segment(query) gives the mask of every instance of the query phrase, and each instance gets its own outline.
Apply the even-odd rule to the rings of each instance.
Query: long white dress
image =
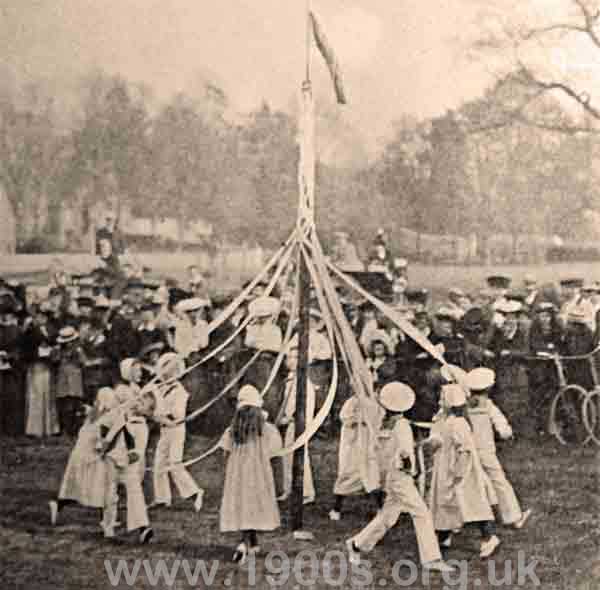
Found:
[[[380,487],[381,480],[377,454],[375,450],[376,441],[374,439],[380,430],[385,413],[382,407],[373,400],[367,399],[362,400],[356,395],[348,399],[341,408],[340,417],[342,424],[339,446],[338,471],[337,477],[334,487],[334,495],[349,495],[363,493],[368,493]]]
[[[276,497],[274,478],[270,459],[282,448],[282,441],[278,430],[273,424],[265,422],[261,436],[248,441],[242,445],[235,445],[231,429],[226,430],[221,443],[222,448],[229,453],[227,461],[223,494],[220,512],[220,532],[246,531],[251,530],[265,531],[274,530],[280,526],[280,515]]]
[[[497,499],[489,497],[490,487],[480,461],[470,427],[463,417],[450,416],[435,423],[431,433],[431,437],[438,437],[442,444],[434,456],[432,480],[428,499],[436,530],[445,531],[462,528],[465,523],[472,522],[493,521],[494,515],[491,506]],[[457,477],[462,477],[461,483],[453,487],[453,483]]]
[[[71,452],[67,466],[64,473],[58,497],[62,500],[73,500],[86,507],[103,508],[104,504],[107,478],[107,465],[96,448],[100,436],[98,424],[87,420],[79,431],[76,443]]]

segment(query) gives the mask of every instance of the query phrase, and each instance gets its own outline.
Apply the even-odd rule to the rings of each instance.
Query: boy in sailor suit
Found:
[[[175,353],[166,353],[158,360],[157,371],[163,381],[171,383],[157,401],[155,420],[161,425],[160,436],[155,453],[153,471],[153,478],[155,499],[153,506],[162,505],[171,506],[172,499],[169,475],[182,498],[186,499],[193,498],[195,511],[201,510],[204,491],[198,486],[188,471],[182,464],[186,433],[186,426],[184,422],[189,394],[176,378],[185,370],[184,361]]]
[[[482,467],[492,484],[498,500],[498,509],[503,524],[512,526],[517,529],[522,528],[531,514],[531,510],[522,511],[513,489],[505,474],[496,454],[496,448],[493,431],[497,431],[502,439],[508,439],[512,437],[512,430],[505,416],[487,395],[493,385],[496,377],[494,371],[487,368],[475,368],[466,375],[466,384],[471,393],[469,403],[468,416],[473,432],[473,436]]]
[[[442,560],[438,542],[431,513],[417,490],[413,478],[415,471],[415,445],[412,430],[409,422],[403,414],[411,408],[415,400],[415,394],[409,386],[398,382],[393,382],[384,386],[380,395],[380,402],[386,409],[394,414],[394,424],[390,439],[389,465],[381,467],[387,472],[385,486],[386,497],[382,508],[374,519],[359,533],[346,541],[351,563],[359,562],[361,552],[370,552],[396,522],[404,511],[410,514],[415,528],[420,559],[425,569],[450,573],[454,569]]]
[[[127,501],[127,531],[139,530],[139,542],[148,543],[153,536],[153,531],[150,527],[138,466],[139,456],[135,448],[135,443],[133,437],[127,430],[125,413],[118,408],[118,400],[109,388],[106,393],[111,395],[105,399],[99,399],[99,404],[110,410],[99,419],[99,425],[101,438],[98,443],[98,449],[104,457],[107,465],[107,478],[104,510],[102,524],[105,538],[114,538],[114,527],[117,520],[118,500],[117,489],[120,483],[125,486]]]

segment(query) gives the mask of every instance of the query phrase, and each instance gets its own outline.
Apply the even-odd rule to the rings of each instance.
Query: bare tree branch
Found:
[[[530,40],[540,35],[557,31],[581,33],[587,35],[596,46],[600,48],[600,37],[597,33],[595,27],[600,16],[600,9],[593,12],[588,8],[583,0],[571,0],[578,7],[583,19],[583,24],[563,23],[558,23],[542,27],[529,29],[521,34],[521,38],[525,41]]]

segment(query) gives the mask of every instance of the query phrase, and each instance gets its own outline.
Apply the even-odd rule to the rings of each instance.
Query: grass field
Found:
[[[430,266],[418,264],[409,265],[409,282],[414,286],[421,286],[438,291],[455,285],[468,290],[485,287],[485,278],[492,274],[503,274],[513,277],[513,286],[521,286],[525,275],[532,275],[542,283],[549,283],[572,277],[582,277],[592,280],[600,280],[600,264],[588,262],[577,262],[573,263],[556,263],[541,265],[468,266],[452,265],[442,265]],[[190,262],[189,258],[183,258],[175,254],[148,254],[145,260],[152,270],[152,275],[156,277],[172,277],[185,281],[185,268]],[[48,274],[38,265],[34,268],[24,264],[18,268],[7,256],[0,260],[0,276],[19,279],[28,283],[42,284],[49,280]],[[244,280],[251,278],[258,266],[254,265],[247,268],[238,265],[223,269],[216,282],[212,280],[211,289],[216,292],[228,291],[238,288]]]
[[[228,560],[239,539],[218,532],[218,514],[223,478],[222,456],[218,453],[192,468],[195,478],[206,490],[205,507],[196,515],[189,504],[182,503],[150,513],[157,537],[148,547],[137,546],[135,538],[124,533],[115,540],[103,540],[98,527],[99,512],[68,507],[57,527],[50,527],[47,502],[57,493],[71,443],[61,437],[48,440],[45,445],[28,439],[0,439],[0,588],[48,590],[57,588],[103,590],[111,587],[103,560],[165,559],[219,560],[220,564],[211,588],[253,588],[248,570],[235,568]],[[544,590],[600,588],[600,521],[598,509],[598,456],[595,448],[564,448],[551,441],[517,441],[502,445],[498,453],[524,505],[535,509],[527,529],[519,531],[499,528],[503,543],[492,561],[500,578],[507,559],[517,563],[520,550],[526,563],[537,560],[536,573]],[[330,551],[344,551],[344,540],[366,524],[371,506],[365,498],[350,499],[342,522],[332,523],[326,517],[333,504],[332,489],[337,467],[337,447],[334,441],[317,440],[311,447],[317,490],[317,503],[305,509],[305,527],[316,535],[313,542],[294,541],[288,526],[287,506],[282,506],[283,528],[260,539],[265,554],[274,550],[284,550],[299,571],[288,576],[276,575],[269,585],[266,576],[276,570],[262,557],[257,560],[255,587],[312,588],[378,588],[399,586],[393,582],[394,563],[400,560],[419,560],[410,519],[404,517],[369,557],[373,581],[350,577],[336,586],[343,572],[335,560],[327,577],[323,573],[323,562],[315,573],[308,567],[300,567],[299,553],[308,548],[322,559]],[[411,266],[409,274],[411,284],[429,287],[437,297],[451,284],[470,290],[482,287],[487,275],[500,272],[512,275],[518,284],[526,274],[533,274],[543,283],[577,275],[600,280],[598,265],[584,263],[538,267],[493,267]],[[490,588],[495,586],[486,577],[487,565],[478,560],[478,532],[467,530],[460,534],[447,557],[468,563],[469,588]],[[184,274],[175,257],[164,257],[153,271],[182,278]],[[201,437],[190,437],[185,457],[193,457],[209,447],[210,441]],[[190,587],[180,574],[174,586],[156,585],[142,572],[134,588]],[[427,586],[419,580],[410,587],[453,587],[434,574]],[[218,290],[237,287],[246,276],[238,276]],[[532,587],[531,579],[522,584],[514,579],[503,587]],[[22,278],[39,282],[45,279],[38,274]],[[400,579],[406,581],[411,571],[399,571]],[[462,580],[455,579],[454,587],[467,587]]]
[[[194,513],[190,505],[180,501],[170,508],[150,512],[157,536],[149,546],[138,546],[133,537],[124,533],[115,540],[104,540],[98,530],[99,512],[79,508],[66,508],[56,528],[50,526],[46,502],[56,494],[68,455],[69,442],[56,437],[44,445],[27,439],[2,441],[2,458],[0,520],[0,579],[3,589],[103,589],[111,587],[104,565],[104,560],[160,559],[219,560],[220,564],[212,588],[252,588],[248,569],[239,569],[227,561],[238,540],[236,536],[219,534],[218,515],[223,475],[222,455],[216,454],[191,469],[195,477],[206,490],[205,505],[199,514]],[[505,560],[518,561],[518,552],[523,550],[524,564],[536,559],[535,571],[544,589],[590,588],[594,567],[599,576],[598,544],[600,540],[597,499],[597,458],[594,448],[567,449],[548,441],[542,445],[524,441],[502,445],[500,455],[524,505],[534,508],[534,513],[527,527],[520,531],[499,527],[503,543],[493,558],[497,574],[501,579]],[[336,470],[336,443],[317,439],[312,446],[313,467],[317,486],[317,503],[305,509],[305,526],[315,534],[315,541],[294,541],[287,525],[287,508],[282,506],[284,524],[280,530],[262,536],[263,555],[256,560],[256,588],[270,587],[266,576],[274,573],[276,563],[265,562],[264,554],[274,550],[284,550],[296,567],[296,574],[275,576],[273,587],[322,589],[331,587],[343,572],[335,559],[325,578],[322,569],[301,568],[298,554],[307,548],[323,559],[328,551],[343,551],[345,539],[366,524],[371,505],[364,497],[350,499],[342,522],[331,523],[326,516],[332,505],[332,488]],[[382,588],[384,581],[392,585],[394,561],[418,559],[412,526],[408,518],[402,517],[397,525],[369,556],[373,583],[364,585],[365,577],[337,585],[342,588]],[[459,534],[447,557],[465,561],[468,566],[469,587],[491,588],[492,584],[485,580],[488,565],[478,558],[478,532],[467,530]],[[208,446],[208,440],[196,436],[190,439],[185,456],[194,456]],[[439,576],[432,573],[428,588],[452,587]],[[135,588],[166,587],[164,583],[154,586],[144,573],[135,584]],[[410,579],[410,569],[401,569],[396,572],[401,581]],[[182,572],[173,588],[189,587]],[[505,587],[519,586],[516,578]],[[535,587],[529,578],[523,587]],[[482,579],[481,585],[473,586],[474,579]],[[424,587],[418,581],[410,587]]]

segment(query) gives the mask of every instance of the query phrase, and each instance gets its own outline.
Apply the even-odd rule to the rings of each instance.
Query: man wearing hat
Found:
[[[138,327],[138,347],[140,350],[150,345],[158,342],[162,343],[164,348],[168,346],[168,341],[166,333],[158,327],[157,320],[157,315],[161,308],[161,303],[153,299],[149,301],[145,301],[141,308],[140,323]]]
[[[531,275],[526,275],[524,278],[524,290],[526,293],[525,303],[531,310],[535,307],[537,303],[539,303],[541,299],[541,294],[539,289],[537,280]]]
[[[522,391],[527,389],[526,376],[524,368],[525,360],[529,352],[529,335],[519,321],[519,316],[522,311],[522,304],[516,301],[507,301],[495,307],[499,318],[494,322],[489,343],[489,349],[495,354],[493,366],[496,376],[495,400],[502,411],[520,425],[527,412]]]
[[[13,299],[1,297],[0,302],[0,436],[5,435],[17,436],[24,433],[25,423],[25,404],[24,377],[22,369],[23,345],[21,330],[18,324],[17,310]]]
[[[494,275],[487,277],[486,281],[488,288],[492,293],[496,299],[504,297],[506,293],[510,287],[512,282],[511,278],[504,275]]]
[[[465,363],[465,352],[464,337],[458,330],[459,323],[454,310],[442,305],[435,313],[434,332],[430,338],[431,343],[440,348],[447,362],[463,367]]]
[[[427,306],[429,298],[429,290],[422,288],[412,288],[405,291],[405,297],[408,307],[415,313],[427,310]]]
[[[464,337],[465,349],[465,360],[463,368],[467,370],[486,365],[492,361],[494,354],[489,350],[488,346],[489,334],[488,335],[489,327],[485,315],[481,307],[471,307],[462,318],[460,330]]]
[[[387,433],[388,439],[385,465],[380,465],[380,470],[386,473],[384,505],[375,518],[361,531],[346,541],[351,563],[359,563],[361,554],[370,552],[375,546],[395,524],[403,512],[410,514],[415,529],[420,559],[424,569],[433,571],[450,572],[455,570],[443,561],[431,514],[415,485],[413,477],[416,473],[415,444],[410,423],[403,415],[414,405],[415,395],[410,386],[397,382],[392,382],[383,387],[380,396],[380,403],[393,418],[393,429]]]
[[[578,306],[581,300],[581,291],[584,281],[580,278],[569,278],[560,281],[560,286],[561,306],[559,316],[560,321],[566,324],[567,322],[567,317],[572,310]]]

